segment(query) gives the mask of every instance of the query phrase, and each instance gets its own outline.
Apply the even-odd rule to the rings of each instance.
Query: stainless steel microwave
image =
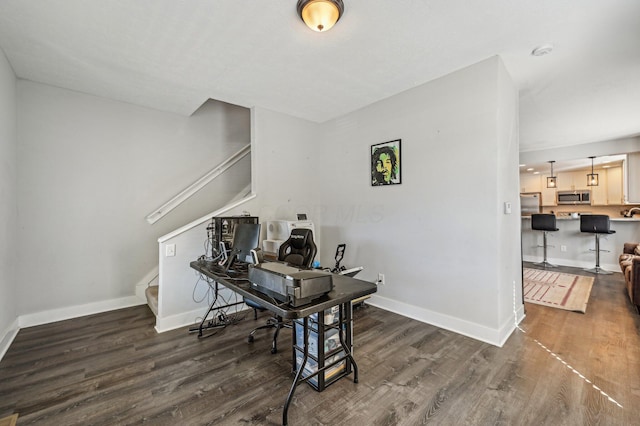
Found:
[[[591,205],[591,191],[587,190],[580,190],[576,191],[557,191],[557,205],[567,205],[586,204]]]

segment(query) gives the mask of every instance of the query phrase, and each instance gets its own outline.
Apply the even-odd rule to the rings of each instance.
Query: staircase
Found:
[[[149,224],[153,224],[169,213],[216,179],[228,171],[242,159],[251,153],[251,145],[248,144],[219,164],[213,168],[203,176],[158,208],[146,216],[145,218]],[[250,182],[230,201],[222,207],[160,238],[159,243],[164,242],[177,236],[205,222],[209,221],[212,217],[221,215],[254,198],[255,196],[252,192],[252,185]],[[143,293],[148,305],[156,317],[158,317],[159,308],[160,278],[160,272],[158,272],[154,278],[147,283]],[[161,271],[160,266],[157,271]]]

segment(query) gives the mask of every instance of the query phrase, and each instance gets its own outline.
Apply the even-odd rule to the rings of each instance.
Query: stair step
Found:
[[[147,300],[148,305],[156,317],[158,314],[158,286],[148,286],[145,291],[145,295]]]

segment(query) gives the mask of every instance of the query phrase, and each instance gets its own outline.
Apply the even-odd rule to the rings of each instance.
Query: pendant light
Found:
[[[319,32],[324,32],[332,28],[342,15],[344,11],[344,5],[342,0],[298,0],[297,5],[297,11],[300,17],[310,29]]]
[[[551,170],[550,175],[551,176],[547,177],[547,188],[557,188],[557,179],[554,175],[553,170],[553,163],[556,161],[547,161],[549,162],[551,166]]]
[[[590,174],[587,174],[587,186],[598,186],[599,184],[598,174],[594,174],[594,160],[595,156],[592,156],[588,158],[590,158],[592,163],[591,172]]]

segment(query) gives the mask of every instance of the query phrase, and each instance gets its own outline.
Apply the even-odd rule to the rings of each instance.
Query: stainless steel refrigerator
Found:
[[[521,216],[529,216],[532,214],[541,213],[541,193],[520,193]]]

